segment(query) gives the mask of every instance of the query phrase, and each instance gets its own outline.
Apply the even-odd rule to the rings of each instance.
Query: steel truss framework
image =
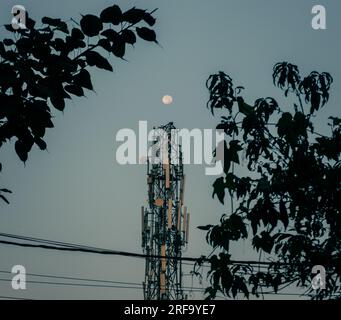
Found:
[[[151,256],[146,258],[145,273],[145,279],[143,283],[144,295],[144,300],[181,300],[185,298],[182,288],[182,272],[181,259],[182,249],[188,244],[188,238],[189,214],[184,204],[184,194],[185,178],[183,168],[181,147],[178,142],[175,128],[172,122],[159,128],[165,134],[161,141],[154,140],[154,146],[158,141],[159,148],[156,148],[156,155],[162,160],[158,163],[154,163],[148,156],[147,164],[148,205],[147,208],[142,207],[142,245],[144,253]],[[173,158],[175,153],[177,159]]]

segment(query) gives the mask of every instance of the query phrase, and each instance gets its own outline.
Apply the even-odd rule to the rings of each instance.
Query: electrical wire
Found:
[[[90,253],[94,253],[108,255],[115,255],[131,257],[140,258],[159,258],[175,260],[189,261],[193,261],[193,262],[197,261],[197,258],[185,257],[173,257],[157,255],[149,255],[130,252],[105,249],[100,248],[88,247],[80,245],[61,245],[59,246],[47,244],[40,244],[34,245],[34,244],[14,242],[12,241],[0,240],[0,243],[10,245],[25,247],[38,248],[55,250],[64,251],[73,251]],[[0,236],[5,237],[2,233]],[[32,241],[34,240],[27,240],[28,241]],[[22,239],[25,240],[27,239]],[[41,242],[44,243],[46,242]]]
[[[22,243],[4,240],[0,240],[0,243],[10,245],[25,247],[48,249],[54,250],[65,251],[74,251],[92,253],[111,255],[116,255],[139,258],[161,258],[166,259],[186,261],[197,262],[199,258],[189,257],[173,257],[157,255],[151,255],[122,251],[113,250],[101,248],[69,243],[65,242],[42,239],[30,237],[8,234],[4,233],[0,233],[0,237],[19,239],[39,243],[48,243],[46,244],[39,244],[35,245],[27,243]],[[272,262],[258,261],[249,261],[243,260],[237,261],[232,259],[229,263],[234,264],[263,265],[267,266],[273,264]],[[288,265],[288,263],[276,263],[279,265]],[[207,257],[205,261],[208,261]]]
[[[73,280],[89,282],[94,282],[105,283],[118,284],[130,286],[136,286],[134,287],[130,287],[133,288],[139,288],[137,289],[143,288],[142,283],[131,282],[115,281],[105,280],[93,279],[76,277],[62,276],[50,275],[42,274],[30,273],[26,273],[26,275],[34,277],[52,278],[55,279]],[[58,282],[59,283],[54,282],[50,282],[32,281],[29,280],[28,283],[43,283],[50,284],[50,283],[62,285],[66,283]],[[109,287],[117,288],[118,286],[95,285],[94,285],[81,284],[79,285],[85,286],[89,286],[89,287],[93,286],[100,287]],[[4,270],[0,270],[0,273],[11,274],[13,273]],[[73,285],[77,286],[79,284],[77,283],[67,283],[67,285]],[[193,287],[194,288],[192,289],[204,290],[204,288],[197,287]],[[13,281],[10,279],[0,279],[0,281]],[[193,288],[184,286],[183,289],[188,289]]]
[[[142,289],[143,287],[141,283],[132,282],[116,281],[104,280],[94,279],[75,277],[61,276],[41,274],[31,273],[26,274],[33,277],[41,277],[57,279],[62,279],[82,281],[91,282],[110,283],[115,284],[120,284],[123,286],[111,285],[102,285],[84,284],[68,282],[67,283],[63,282],[41,281],[34,281],[30,280],[26,281],[27,283],[40,284],[60,285],[73,286],[96,287],[103,288],[107,288]],[[206,289],[202,287],[196,287],[192,286],[188,287],[184,286],[183,288],[185,292],[186,290],[198,292],[202,292]],[[281,291],[293,283],[291,282],[277,290]],[[265,291],[264,294],[276,294],[274,291]],[[13,281],[10,279],[0,279],[0,281],[7,282]],[[13,274],[8,271],[0,270],[0,273]],[[297,293],[297,295],[305,296],[307,294],[301,294]],[[283,293],[278,292],[277,294],[281,294]]]
[[[86,284],[78,283],[62,282],[42,281],[26,280],[26,283],[38,284],[49,285],[70,286],[81,287],[88,287],[105,288],[126,289],[135,289],[142,290],[143,288],[142,283],[140,286],[120,285],[122,286],[114,285],[106,285]],[[10,282],[13,280],[9,279],[1,279],[0,277],[0,281],[5,282]],[[200,288],[193,288],[193,291],[202,292],[204,291]],[[191,289],[188,287],[184,287],[182,288],[186,290],[184,291]]]
[[[127,289],[142,290],[143,288],[142,284],[134,282],[113,281],[105,280],[93,279],[76,277],[72,277],[51,275],[31,273],[27,273],[27,275],[35,277],[42,277],[58,279],[64,279],[81,281],[107,283],[120,284],[122,285],[110,285],[90,284],[67,282],[41,281],[29,280],[26,281],[27,283],[49,285],[68,286],[74,286],[104,288]],[[262,293],[265,295],[278,295],[305,296],[309,296],[309,294],[303,293],[285,293],[270,291],[266,291]],[[189,293],[194,292],[198,292],[203,293],[205,288],[196,287],[190,286],[192,287],[183,287],[183,291]],[[287,287],[293,283],[289,283],[278,290],[279,292]],[[11,279],[0,279],[0,281],[5,282],[11,282]],[[0,270],[0,273],[12,274],[8,271]],[[3,296],[2,298],[24,299],[26,298],[21,298],[7,297]],[[219,298],[227,299],[229,297],[217,296]],[[31,298],[26,300],[32,300]]]
[[[113,281],[109,280],[92,279],[86,278],[73,277],[65,276],[48,275],[31,273],[30,273],[26,273],[26,275],[34,277],[52,278],[55,279],[74,280],[78,281],[95,282],[103,283],[120,284],[137,285],[141,285],[140,283],[134,282]],[[12,274],[10,271],[0,270],[0,273],[11,274]]]
[[[16,297],[4,296],[0,296],[0,299],[4,299],[17,300],[32,300],[34,299],[24,298]]]
[[[193,263],[182,263],[185,265],[196,266],[197,264],[198,258],[184,257],[174,257],[156,256],[136,253],[123,251],[112,250],[64,242],[24,236],[4,233],[0,233],[0,237],[15,239],[18,239],[31,242],[39,243],[40,244],[21,243],[12,241],[0,240],[0,243],[4,244],[24,247],[39,248],[63,251],[74,251],[92,253],[123,256],[139,258],[160,258],[195,262]],[[32,276],[41,277],[70,280],[116,284],[117,285],[104,285],[72,283],[31,281],[27,283],[34,283],[62,285],[73,286],[71,285],[79,286],[117,288],[124,288],[141,289],[142,285],[138,283],[105,280],[80,278],[72,277],[36,274],[27,274]],[[275,263],[272,262],[258,261],[230,261],[231,264],[241,264],[254,265],[259,267],[265,267]],[[202,266],[209,267],[208,258],[213,254],[214,250],[213,250]],[[203,288],[197,288],[189,287],[190,290],[203,292]],[[281,266],[288,265],[285,263],[276,263],[276,265]],[[274,291],[264,292],[265,294],[274,294]],[[5,279],[0,279],[0,281],[12,281]],[[8,273],[10,272],[0,271],[3,273]],[[118,286],[119,283],[122,286]]]
[[[126,286],[120,285],[122,286],[110,285],[102,285],[90,284],[74,283],[62,282],[42,281],[26,280],[26,283],[39,284],[53,285],[72,286],[90,287],[105,288],[110,288],[129,289],[142,289],[142,284],[141,287],[135,286]],[[10,282],[13,280],[9,279],[1,279],[0,277],[0,281],[5,282]]]

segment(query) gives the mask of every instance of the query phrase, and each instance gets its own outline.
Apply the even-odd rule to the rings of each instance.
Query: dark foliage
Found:
[[[294,104],[291,111],[289,107],[281,108],[274,99],[269,97],[257,99],[253,105],[246,104],[241,94],[242,87],[234,87],[232,79],[223,72],[210,76],[206,85],[211,95],[207,106],[212,110],[224,108],[228,111],[217,127],[225,131],[224,176],[217,178],[213,185],[213,198],[215,194],[223,205],[226,194],[230,195],[231,208],[228,214],[224,214],[219,224],[199,227],[208,231],[207,240],[210,245],[221,250],[220,254],[214,255],[209,259],[211,268],[208,274],[211,282],[211,287],[207,288],[208,298],[214,298],[218,292],[235,297],[240,292],[247,297],[251,294],[259,296],[261,287],[272,288],[275,293],[286,285],[293,283],[307,288],[306,292],[316,299],[331,298],[340,294],[341,258],[341,221],[340,217],[341,199],[341,164],[340,160],[341,144],[341,120],[336,117],[330,117],[330,136],[325,136],[315,132],[313,123],[317,113],[328,101],[332,77],[327,73],[312,72],[307,77],[301,78],[298,67],[286,62],[275,64],[273,76],[274,84],[284,91],[285,96],[292,92],[296,96],[298,105]],[[231,241],[238,241],[246,238],[250,239],[254,250],[267,255],[269,263],[266,270],[247,264],[231,264],[229,250]],[[327,274],[326,289],[313,290],[310,285],[313,265],[324,265]],[[241,164],[248,175],[236,175],[234,165],[240,164],[239,158],[242,151],[246,160]]]
[[[117,4],[103,10],[99,16],[89,14],[82,16],[79,24],[75,21],[68,23],[59,19],[47,17],[42,18],[42,26],[38,28],[35,21],[27,16],[26,29],[14,30],[11,25],[4,26],[9,32],[9,38],[0,42],[0,147],[9,140],[15,139],[15,150],[21,161],[26,162],[30,151],[35,143],[41,150],[46,150],[47,146],[44,137],[47,129],[54,127],[52,114],[53,108],[59,111],[63,111],[67,105],[66,101],[74,96],[81,97],[85,95],[85,89],[93,90],[90,72],[92,67],[113,71],[112,65],[106,57],[113,55],[119,58],[123,58],[126,52],[127,45],[134,45],[138,37],[144,40],[157,42],[155,32],[144,25],[153,26],[156,20],[151,14],[145,10],[133,8],[123,13]],[[8,192],[8,189],[1,189],[0,196],[3,200],[9,202],[2,193]]]

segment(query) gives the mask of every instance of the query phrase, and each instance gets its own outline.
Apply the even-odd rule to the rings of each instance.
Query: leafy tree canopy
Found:
[[[148,41],[157,43],[155,31],[151,29],[155,24],[156,20],[153,16],[154,11],[150,12],[134,7],[124,12],[116,4],[103,10],[98,16],[92,14],[82,15],[79,23],[73,20],[66,22],[57,18],[43,17],[39,25],[27,15],[26,20],[26,29],[13,30],[12,25],[4,25],[9,33],[9,37],[0,42],[0,147],[13,138],[15,139],[15,150],[21,161],[26,162],[30,151],[35,143],[41,150],[46,150],[47,145],[44,139],[46,130],[54,127],[52,109],[63,111],[67,105],[66,101],[74,96],[80,97],[84,96],[84,90],[93,90],[93,85],[91,79],[91,67],[113,71],[112,65],[106,57],[113,56],[124,59],[127,46],[134,46],[138,38]],[[0,189],[0,198],[9,203],[3,194],[11,191],[5,189]],[[2,167],[0,163],[0,172]]]
[[[308,294],[317,299],[330,298],[340,295],[341,260],[340,245],[341,221],[340,217],[341,199],[341,164],[340,160],[341,144],[341,120],[336,117],[329,117],[330,135],[321,135],[313,129],[316,115],[328,101],[330,88],[333,80],[330,74],[313,72],[303,78],[296,65],[284,62],[274,65],[273,78],[274,84],[284,91],[285,98],[293,94],[294,105],[279,106],[273,97],[258,98],[253,104],[246,103],[243,97],[243,87],[234,86],[232,78],[224,72],[211,75],[207,81],[207,85],[210,95],[207,105],[213,114],[216,109],[226,110],[226,115],[221,117],[221,121],[216,128],[225,131],[224,152],[224,175],[216,180],[213,185],[213,193],[223,205],[226,194],[230,196],[231,207],[222,217],[219,224],[198,227],[208,231],[206,239],[213,248],[219,249],[220,253],[199,259],[199,265],[208,259],[211,268],[208,274],[211,285],[206,291],[208,298],[215,298],[218,292],[235,298],[239,292],[247,297],[251,294],[258,296],[264,287],[270,288],[274,293],[291,284],[306,287]],[[230,245],[231,241],[237,242],[242,239],[251,239],[253,248],[269,263],[261,268],[256,264],[231,262]],[[326,288],[315,291],[311,288],[312,268],[316,265],[322,265],[326,271]],[[241,155],[245,158],[242,162]]]

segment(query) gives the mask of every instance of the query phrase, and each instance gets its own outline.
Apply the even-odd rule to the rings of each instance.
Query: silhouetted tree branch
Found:
[[[283,90],[286,98],[291,91],[298,100],[299,107],[294,103],[292,112],[287,108],[280,108],[277,102],[271,97],[257,99],[253,105],[247,104],[241,95],[243,87],[234,87],[232,78],[223,72],[209,76],[207,83],[210,96],[207,106],[213,112],[217,109],[226,109],[226,116],[221,116],[221,122],[216,128],[225,131],[224,154],[224,176],[217,178],[213,185],[213,198],[215,194],[223,205],[226,191],[231,195],[231,201],[236,204],[228,213],[223,215],[218,225],[201,226],[200,229],[208,231],[206,239],[212,247],[219,247],[222,251],[210,258],[211,269],[208,274],[212,285],[206,291],[208,298],[215,298],[218,292],[235,297],[240,291],[247,297],[251,294],[258,296],[262,287],[272,287],[276,294],[284,284],[288,285],[292,283],[307,288],[307,293],[316,299],[331,298],[340,294],[341,258],[340,252],[341,164],[340,160],[341,144],[341,118],[330,117],[331,136],[322,135],[314,131],[313,116],[329,101],[329,90],[333,80],[329,73],[312,72],[302,79],[297,66],[284,62],[275,65],[273,75],[274,84]],[[253,249],[263,253],[271,263],[266,271],[247,264],[234,265],[230,263],[230,241],[251,240]],[[326,288],[314,291],[311,287],[312,269],[316,265],[322,265],[326,271]],[[240,165],[244,170],[239,174],[235,174],[234,165]],[[246,160],[241,163],[239,159],[240,152],[244,152]],[[236,122],[236,114],[243,116],[242,121]]]
[[[90,67],[113,71],[112,65],[100,52],[104,52],[124,60],[127,45],[134,45],[138,37],[144,40],[157,43],[155,31],[149,28],[153,26],[156,21],[151,12],[134,7],[124,12],[116,4],[103,10],[99,16],[89,14],[82,16],[78,24],[73,18],[68,23],[59,19],[47,17],[42,18],[43,27],[36,28],[36,22],[27,15],[26,20],[26,29],[14,30],[11,25],[4,25],[13,37],[0,41],[0,147],[9,140],[15,138],[15,150],[21,161],[26,162],[30,151],[35,143],[42,150],[46,150],[47,145],[44,139],[46,130],[54,127],[52,120],[52,108],[63,111],[66,106],[66,101],[74,96],[84,97],[84,89],[93,90],[90,72]],[[1,189],[0,196],[5,202],[9,202],[3,195],[8,189]],[[96,43],[89,44],[90,39]],[[74,27],[71,23],[75,24],[80,27]]]

